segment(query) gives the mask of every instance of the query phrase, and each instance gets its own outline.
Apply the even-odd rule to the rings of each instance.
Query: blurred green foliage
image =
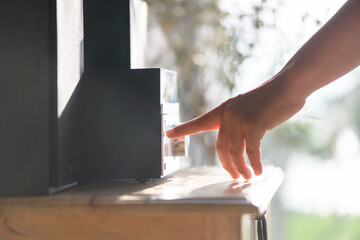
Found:
[[[351,240],[360,239],[360,217],[342,216],[333,215],[327,216],[321,216],[312,214],[296,213],[289,213],[287,219],[284,226],[285,232],[285,239],[292,240]]]
[[[268,137],[273,141],[273,145],[281,146],[283,148],[294,149],[298,152],[302,151],[308,154],[320,156],[325,159],[330,158],[333,154],[334,143],[336,138],[337,132],[332,129],[327,125],[325,120],[316,117],[306,116],[299,120],[286,122],[279,126],[271,132],[270,132]]]
[[[266,5],[267,1],[263,0],[248,2],[252,6],[246,10],[238,7],[227,9],[222,6],[220,0],[200,0],[196,1],[182,0],[147,0],[149,11],[149,28],[155,25],[160,27],[169,46],[168,50],[174,57],[174,62],[163,62],[157,58],[148,63],[149,67],[162,67],[177,70],[179,82],[179,96],[182,115],[184,121],[198,116],[209,110],[209,97],[207,91],[210,85],[219,86],[219,92],[216,96],[212,96],[215,101],[225,98],[218,97],[224,89],[228,89],[227,94],[231,94],[241,73],[240,67],[244,60],[251,55],[251,51],[257,43],[257,33],[265,27],[270,27],[262,20],[262,12],[269,11],[275,15],[275,9],[269,9]],[[206,159],[210,159],[208,163],[213,163],[215,154],[215,139],[208,141],[209,135],[200,134],[194,137],[198,139],[198,146],[204,154],[209,153]]]
[[[256,39],[252,38],[250,42],[246,36],[260,30],[265,25],[261,18],[261,14],[264,9],[265,0],[254,2],[251,12],[242,12],[241,9],[234,13],[221,7],[219,0],[201,0],[197,1],[179,0],[172,1],[164,0],[148,0],[149,10],[151,19],[150,20],[161,26],[171,50],[174,54],[175,58],[175,64],[181,81],[179,93],[184,109],[185,117],[190,118],[195,117],[204,112],[207,106],[207,103],[204,96],[207,86],[211,81],[204,80],[205,72],[210,70],[215,72],[214,80],[221,83],[231,91],[235,87],[236,79],[239,74],[240,65],[249,54],[256,43]],[[240,50],[238,46],[240,42],[246,42],[248,48]],[[249,23],[253,24],[249,30]],[[247,32],[243,32],[246,25]],[[166,63],[159,63],[166,67]],[[233,21],[233,25],[228,23]],[[153,65],[158,63],[150,63]]]

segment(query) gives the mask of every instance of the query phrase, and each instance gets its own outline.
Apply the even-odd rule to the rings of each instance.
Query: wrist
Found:
[[[284,101],[295,102],[305,102],[307,98],[312,92],[301,79],[302,75],[296,73],[286,66],[285,68],[281,70],[278,74],[273,77],[270,81],[273,86],[281,96]]]
[[[290,76],[288,72],[284,71],[279,72],[279,73],[259,87],[257,93],[263,97],[262,102],[267,113],[265,114],[269,114],[269,118],[274,118],[278,119],[275,125],[277,125],[289,118],[301,109],[304,105],[308,96],[309,96],[305,90],[302,86],[297,84],[299,79]],[[278,115],[274,116],[274,113]]]

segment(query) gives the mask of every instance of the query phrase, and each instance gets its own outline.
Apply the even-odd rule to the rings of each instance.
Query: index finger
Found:
[[[222,112],[223,104],[219,106],[201,116],[182,124],[175,127],[167,131],[166,132],[167,137],[172,138],[178,138],[182,137],[186,135],[190,135],[195,134],[201,132],[214,130],[219,128],[221,123],[221,116]]]

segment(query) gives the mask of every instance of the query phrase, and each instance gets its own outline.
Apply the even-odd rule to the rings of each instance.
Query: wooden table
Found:
[[[0,198],[0,240],[28,239],[41,240],[72,239],[101,240],[110,239],[133,240],[148,239],[163,240],[167,239],[176,240],[223,240],[255,239],[254,217],[264,214],[273,196],[283,179],[283,173],[279,168],[271,167],[266,167],[263,174],[248,181],[241,180],[233,181],[221,167],[202,167],[183,170],[161,179],[151,180],[143,184],[132,182],[121,182],[108,184],[84,185],[78,186],[50,196],[14,198]]]

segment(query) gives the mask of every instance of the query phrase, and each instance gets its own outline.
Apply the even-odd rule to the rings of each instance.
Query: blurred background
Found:
[[[199,0],[195,1],[183,0],[148,0],[148,47],[146,62],[147,67],[161,67],[176,70],[178,74],[179,95],[183,122],[200,115],[216,106],[228,98],[250,90],[276,74],[295,52],[313,34],[344,4],[345,0],[292,1],[288,0]],[[360,191],[358,185],[360,181],[360,68],[312,94],[303,110],[284,124],[268,133],[262,141],[262,155],[264,164],[279,166],[285,171],[286,177],[282,186],[273,202],[271,228],[272,239],[281,240],[307,239],[312,240],[337,240],[360,239]],[[219,164],[215,149],[217,131],[191,136],[190,157],[192,165],[215,165]]]

